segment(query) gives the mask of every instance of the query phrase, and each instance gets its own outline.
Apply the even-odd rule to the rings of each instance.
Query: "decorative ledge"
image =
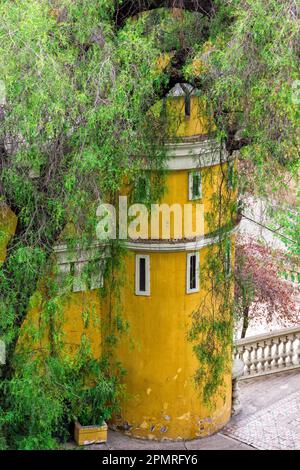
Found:
[[[215,139],[197,140],[176,142],[176,143],[173,142],[166,144],[169,159],[167,163],[167,168],[170,170],[181,170],[199,168],[203,168],[222,164],[234,158],[234,156],[229,157],[224,145],[222,145]]]

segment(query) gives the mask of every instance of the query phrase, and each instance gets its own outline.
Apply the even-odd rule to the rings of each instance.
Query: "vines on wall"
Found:
[[[192,11],[167,21],[166,15],[157,11],[133,21],[124,19],[145,9],[141,2],[129,2],[53,0],[2,0],[0,7],[0,169],[0,203],[8,205],[18,216],[17,231],[8,248],[7,258],[0,270],[0,330],[7,349],[7,363],[2,369],[0,408],[1,445],[5,448],[53,448],[59,436],[62,440],[68,435],[68,423],[78,415],[81,400],[89,401],[98,412],[99,419],[106,419],[118,405],[118,398],[123,391],[118,379],[124,372],[117,363],[118,374],[112,374],[110,349],[120,334],[128,329],[122,318],[118,295],[123,248],[118,242],[112,244],[106,271],[106,279],[116,302],[111,302],[111,313],[107,333],[107,353],[99,360],[93,360],[88,339],[84,334],[77,355],[62,357],[65,342],[60,327],[63,320],[63,305],[69,294],[62,295],[52,269],[54,247],[63,233],[69,249],[84,249],[94,238],[98,200],[114,201],[125,181],[135,184],[145,164],[161,173],[166,158],[159,123],[151,120],[145,111],[177,81],[188,81],[200,88],[212,104],[221,142],[225,140],[228,152],[242,148],[243,159],[254,161],[254,182],[263,192],[263,182],[275,175],[277,186],[282,166],[293,175],[296,171],[299,145],[298,126],[299,112],[291,93],[291,81],[298,79],[297,10],[292,1],[259,0],[214,1],[214,14],[195,20],[196,15],[211,8],[212,2],[188,2]],[[230,354],[231,280],[224,272],[226,241],[221,233],[218,256],[208,256],[208,272],[202,274],[210,292],[211,311],[204,317],[205,304],[194,314],[190,339],[197,342],[194,350],[207,372],[203,395],[208,399],[222,384],[226,353]],[[39,345],[36,351],[26,351],[26,343],[19,343],[20,330],[29,308],[39,308],[38,324],[26,324],[26,333]],[[212,230],[219,230],[232,202],[223,200],[223,192],[211,201],[219,223],[213,227],[215,217],[208,221]],[[93,309],[88,306],[83,312],[85,327],[94,319]],[[157,67],[158,60],[167,51],[172,58],[164,69]],[[152,197],[159,198],[163,177],[155,186]],[[187,6],[182,3],[158,2],[157,6]],[[74,280],[71,272],[65,281],[67,289]],[[98,385],[87,387],[93,374]],[[199,371],[196,380],[202,382],[203,372]],[[210,335],[213,335],[214,354],[211,350]],[[209,39],[211,45],[208,49],[202,44]],[[195,59],[199,61],[200,69],[193,66]],[[50,349],[45,346],[45,337],[49,339]],[[104,408],[109,401],[111,408]]]

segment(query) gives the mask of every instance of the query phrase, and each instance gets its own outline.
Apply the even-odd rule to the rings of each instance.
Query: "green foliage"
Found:
[[[198,359],[199,365],[194,377],[198,389],[206,404],[213,408],[218,396],[224,396],[225,376],[231,372],[231,358],[233,335],[233,309],[234,305],[233,292],[232,258],[227,259],[228,253],[228,248],[232,243],[230,239],[220,237],[219,244],[209,248],[201,268],[201,283],[203,287],[204,297],[197,309],[192,314],[192,324],[188,334],[188,340],[192,343],[194,353]]]
[[[53,246],[59,237],[66,240],[70,249],[77,247],[86,248],[95,237],[96,209],[101,199],[113,202],[125,180],[134,181],[147,154],[150,169],[163,167],[165,157],[159,140],[149,139],[151,124],[145,113],[153,99],[158,75],[155,64],[160,51],[144,33],[143,21],[116,33],[112,20],[113,2],[99,0],[74,2],[70,0],[30,0],[11,2],[3,0],[0,4],[0,79],[5,85],[6,95],[0,129],[1,153],[1,197],[18,214],[18,229],[7,258],[0,271],[0,334],[7,347],[7,363],[3,370],[1,397],[1,426],[9,448],[54,448],[57,436],[68,436],[68,424],[77,417],[83,424],[109,418],[119,398],[119,387],[110,353],[122,331],[126,331],[120,305],[110,310],[109,325],[103,325],[107,352],[105,367],[92,361],[79,351],[78,365],[69,365],[67,356],[62,358],[60,354],[64,340],[60,327],[63,317],[63,302],[73,279],[67,279],[66,294],[62,295],[55,279],[50,276]],[[22,334],[34,341],[49,340],[50,349],[37,359],[33,357],[29,340],[19,352],[18,337],[29,306],[35,302],[43,306],[38,325],[27,325]],[[124,250],[117,244],[111,248],[112,257],[108,262],[106,277],[116,304],[120,285],[116,271],[121,268]],[[93,320],[94,311],[84,311],[85,327]],[[97,382],[93,387],[84,382],[88,375]],[[43,291],[42,297],[35,293],[37,286]],[[67,224],[77,230],[65,229]]]
[[[287,171],[295,171],[299,145],[299,107],[293,102],[292,84],[298,77],[299,63],[297,37],[298,27],[293,8],[294,2],[270,0],[238,0],[218,1],[217,14],[209,21],[198,14],[185,13],[177,20],[162,10],[144,15],[117,31],[113,19],[115,3],[108,0],[1,0],[0,5],[0,79],[5,85],[6,95],[0,114],[1,198],[19,215],[17,233],[9,248],[9,255],[0,270],[0,335],[6,342],[8,354],[2,385],[0,424],[5,435],[7,448],[53,448],[57,437],[67,437],[67,424],[77,416],[84,421],[106,419],[116,404],[119,391],[113,369],[102,363],[98,365],[82,354],[75,365],[60,357],[59,352],[63,339],[57,326],[61,317],[61,298],[58,287],[49,274],[49,261],[55,244],[68,224],[77,229],[63,234],[70,247],[87,247],[95,235],[96,209],[101,199],[114,203],[125,180],[134,187],[144,167],[157,171],[157,176],[150,180],[150,199],[157,200],[163,192],[165,157],[164,145],[165,131],[162,120],[147,113],[161,89],[167,86],[171,73],[169,69],[159,73],[156,60],[165,50],[179,52],[181,70],[178,75],[197,83],[213,107],[218,126],[218,137],[228,142],[236,130],[248,144],[243,151],[243,159],[254,162],[252,175],[259,191],[265,191],[265,181],[271,181],[276,170],[277,178],[283,166]],[[230,283],[214,256],[207,256],[211,263],[208,268],[207,281],[214,296],[213,309],[208,313],[205,306],[199,306],[199,312],[207,312],[206,321],[196,313],[190,339],[196,342],[195,350],[207,373],[204,395],[208,400],[221,386],[229,340],[231,303]],[[16,363],[15,351],[20,329],[40,279],[47,279],[40,330],[32,333],[40,340],[46,332],[51,346],[48,356],[23,361],[22,371]],[[108,350],[115,345],[120,333],[129,329],[123,321],[119,296],[124,248],[116,241],[110,248],[112,256],[107,265],[106,278],[115,299],[119,299],[119,306],[111,311],[105,337]],[[237,212],[235,204],[214,195],[217,217],[209,221],[211,231],[220,234],[220,260],[225,257],[221,236],[224,218]],[[205,66],[200,77],[195,76],[190,65],[195,57],[204,61]],[[84,388],[86,372],[100,379],[97,386]],[[84,313],[86,326],[94,313],[89,311]],[[208,53],[203,40],[209,40],[213,50]],[[295,219],[287,222],[287,232],[294,226]],[[209,342],[211,336],[216,349],[211,353]],[[80,407],[80,399],[89,405]]]
[[[274,215],[275,220],[280,224],[281,228],[281,232],[284,236],[282,239],[287,248],[288,253],[291,259],[291,265],[296,264],[300,254],[300,199],[300,193],[299,189],[296,198],[296,202],[295,206],[288,206],[284,205],[278,209]]]
[[[198,312],[194,312],[193,317],[193,325],[189,333],[188,340],[194,343],[193,349],[195,354],[201,365],[197,371],[194,378],[197,385],[200,389],[205,402],[209,406],[213,408],[217,396],[223,395],[222,392],[224,385],[224,378],[226,374],[230,374],[231,358],[232,328],[232,322],[225,319],[221,320],[213,320],[210,316],[206,317],[201,316]]]
[[[299,144],[299,106],[293,98],[293,83],[299,79],[299,27],[295,2],[288,0],[279,2],[275,0],[236,0],[224,2],[227,18],[231,18],[230,26],[222,29],[213,41],[214,47],[209,57],[210,67],[207,72],[208,85],[218,114],[219,125],[227,134],[230,129],[238,130],[239,137],[249,144],[242,150],[243,158],[252,162],[252,175],[247,175],[251,182],[255,181],[256,191],[265,194],[270,190],[270,183],[274,188],[279,178],[283,179],[283,168],[290,171],[297,165]]]
[[[181,11],[170,15],[170,10],[162,8],[148,12],[144,15],[145,31],[147,35],[154,35],[155,42],[158,48],[164,52],[172,52],[175,50],[192,50],[194,53],[200,37],[205,37],[208,21],[200,12]]]
[[[0,416],[0,428],[3,434],[2,441],[2,447],[6,447],[25,450],[40,449],[51,449],[56,448],[72,436],[74,421],[79,420],[82,425],[88,425],[101,424],[110,418],[113,412],[118,411],[118,400],[123,388],[119,384],[118,376],[111,377],[109,373],[109,363],[105,361],[97,361],[87,356],[72,360],[58,358],[37,358],[25,363],[21,370],[10,380],[0,382],[1,390],[5,398],[0,401],[2,412]]]

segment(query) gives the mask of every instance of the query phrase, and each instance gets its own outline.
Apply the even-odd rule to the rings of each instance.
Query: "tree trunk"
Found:
[[[241,335],[241,339],[245,338],[246,336],[247,331],[249,324],[249,306],[248,306],[243,309],[243,322]]]

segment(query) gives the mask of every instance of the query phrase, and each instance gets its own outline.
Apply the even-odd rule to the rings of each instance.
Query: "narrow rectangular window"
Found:
[[[186,117],[190,117],[191,113],[191,97],[190,93],[186,93],[185,96],[185,115]]]
[[[196,287],[196,255],[192,255],[190,259],[190,290],[194,290]]]
[[[146,290],[146,262],[145,258],[140,258],[139,261],[139,291],[141,292],[145,292]]]
[[[196,200],[201,198],[202,196],[202,188],[201,173],[199,172],[190,172],[189,175],[189,200]]]
[[[150,259],[149,255],[136,255],[135,276],[135,291],[136,295],[146,296],[150,296]]]
[[[187,256],[187,291],[188,295],[190,293],[199,292],[199,253],[197,252],[195,253],[189,253]]]

